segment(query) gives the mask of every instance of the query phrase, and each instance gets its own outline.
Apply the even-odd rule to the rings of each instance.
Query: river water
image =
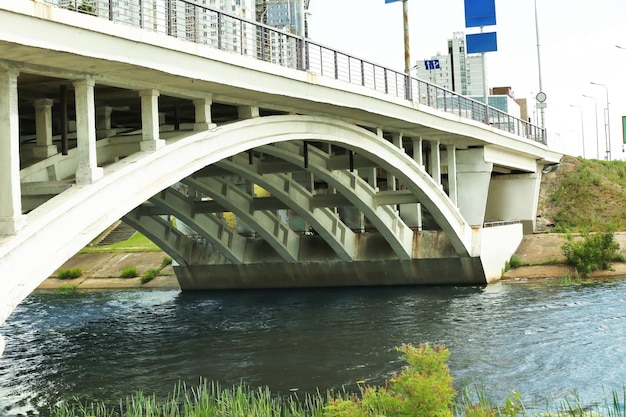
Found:
[[[268,385],[273,392],[287,393],[293,388],[305,392],[350,386],[360,379],[378,385],[403,366],[394,347],[404,343],[442,343],[451,350],[450,366],[457,388],[477,385],[491,400],[501,400],[513,390],[521,392],[525,401],[562,398],[575,391],[590,401],[605,398],[604,391],[621,390],[626,380],[626,280],[589,285],[562,286],[557,283],[497,284],[486,287],[415,287],[183,293],[176,291],[107,291],[66,294],[36,292],[23,302],[0,331],[7,340],[5,354],[0,360],[0,415],[20,416],[43,404],[75,396],[82,399],[114,401],[138,390],[165,396],[179,380],[194,385],[202,377],[229,385],[243,381],[252,386]]]

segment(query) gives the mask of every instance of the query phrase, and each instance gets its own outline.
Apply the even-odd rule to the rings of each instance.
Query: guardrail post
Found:
[[[144,14],[143,5],[143,1],[141,0],[139,0],[138,4],[139,12],[139,26],[140,28],[144,28],[144,20],[143,18]]]
[[[362,60],[360,60],[361,78],[361,85],[364,86],[365,86],[365,76],[364,61]]]
[[[405,76],[405,98],[408,100],[412,100],[413,95],[412,92],[412,79],[409,73]]]
[[[166,14],[167,34],[168,36],[172,36],[173,30],[173,24],[172,7],[171,0],[166,0],[166,11],[165,9]]]

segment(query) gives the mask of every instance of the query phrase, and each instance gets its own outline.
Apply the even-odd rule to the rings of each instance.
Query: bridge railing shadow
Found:
[[[155,32],[287,67],[310,72],[361,86],[408,100],[468,119],[480,122],[501,130],[544,144],[547,138],[545,129],[478,101],[406,74],[365,60],[320,44],[283,29],[279,29],[187,0],[44,0],[49,4]]]

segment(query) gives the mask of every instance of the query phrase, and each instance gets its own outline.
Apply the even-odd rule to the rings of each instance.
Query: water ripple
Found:
[[[86,399],[113,401],[138,389],[165,395],[179,379],[192,384],[204,377],[229,385],[243,381],[253,385],[269,385],[274,391],[286,392],[295,387],[302,392],[352,386],[358,379],[379,384],[403,366],[394,347],[402,343],[443,343],[452,351],[450,366],[458,388],[465,384],[480,384],[492,399],[501,399],[514,388],[530,399],[562,396],[576,390],[585,398],[598,399],[605,387],[621,387],[626,377],[626,282],[621,281],[600,285],[574,287],[496,284],[485,288],[469,287],[390,288],[192,293],[186,294],[173,291],[105,291],[63,295],[36,292],[23,302],[1,330],[7,340],[6,354],[0,361],[0,409],[10,415],[23,414],[40,404],[74,396]]]

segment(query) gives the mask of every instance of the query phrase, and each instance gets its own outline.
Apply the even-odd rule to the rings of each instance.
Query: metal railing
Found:
[[[546,133],[544,129],[481,102],[408,75],[367,61],[316,43],[309,39],[200,4],[192,0],[43,0],[50,4],[156,32],[238,54],[362,86],[450,113],[486,124],[503,131],[546,144]]]

